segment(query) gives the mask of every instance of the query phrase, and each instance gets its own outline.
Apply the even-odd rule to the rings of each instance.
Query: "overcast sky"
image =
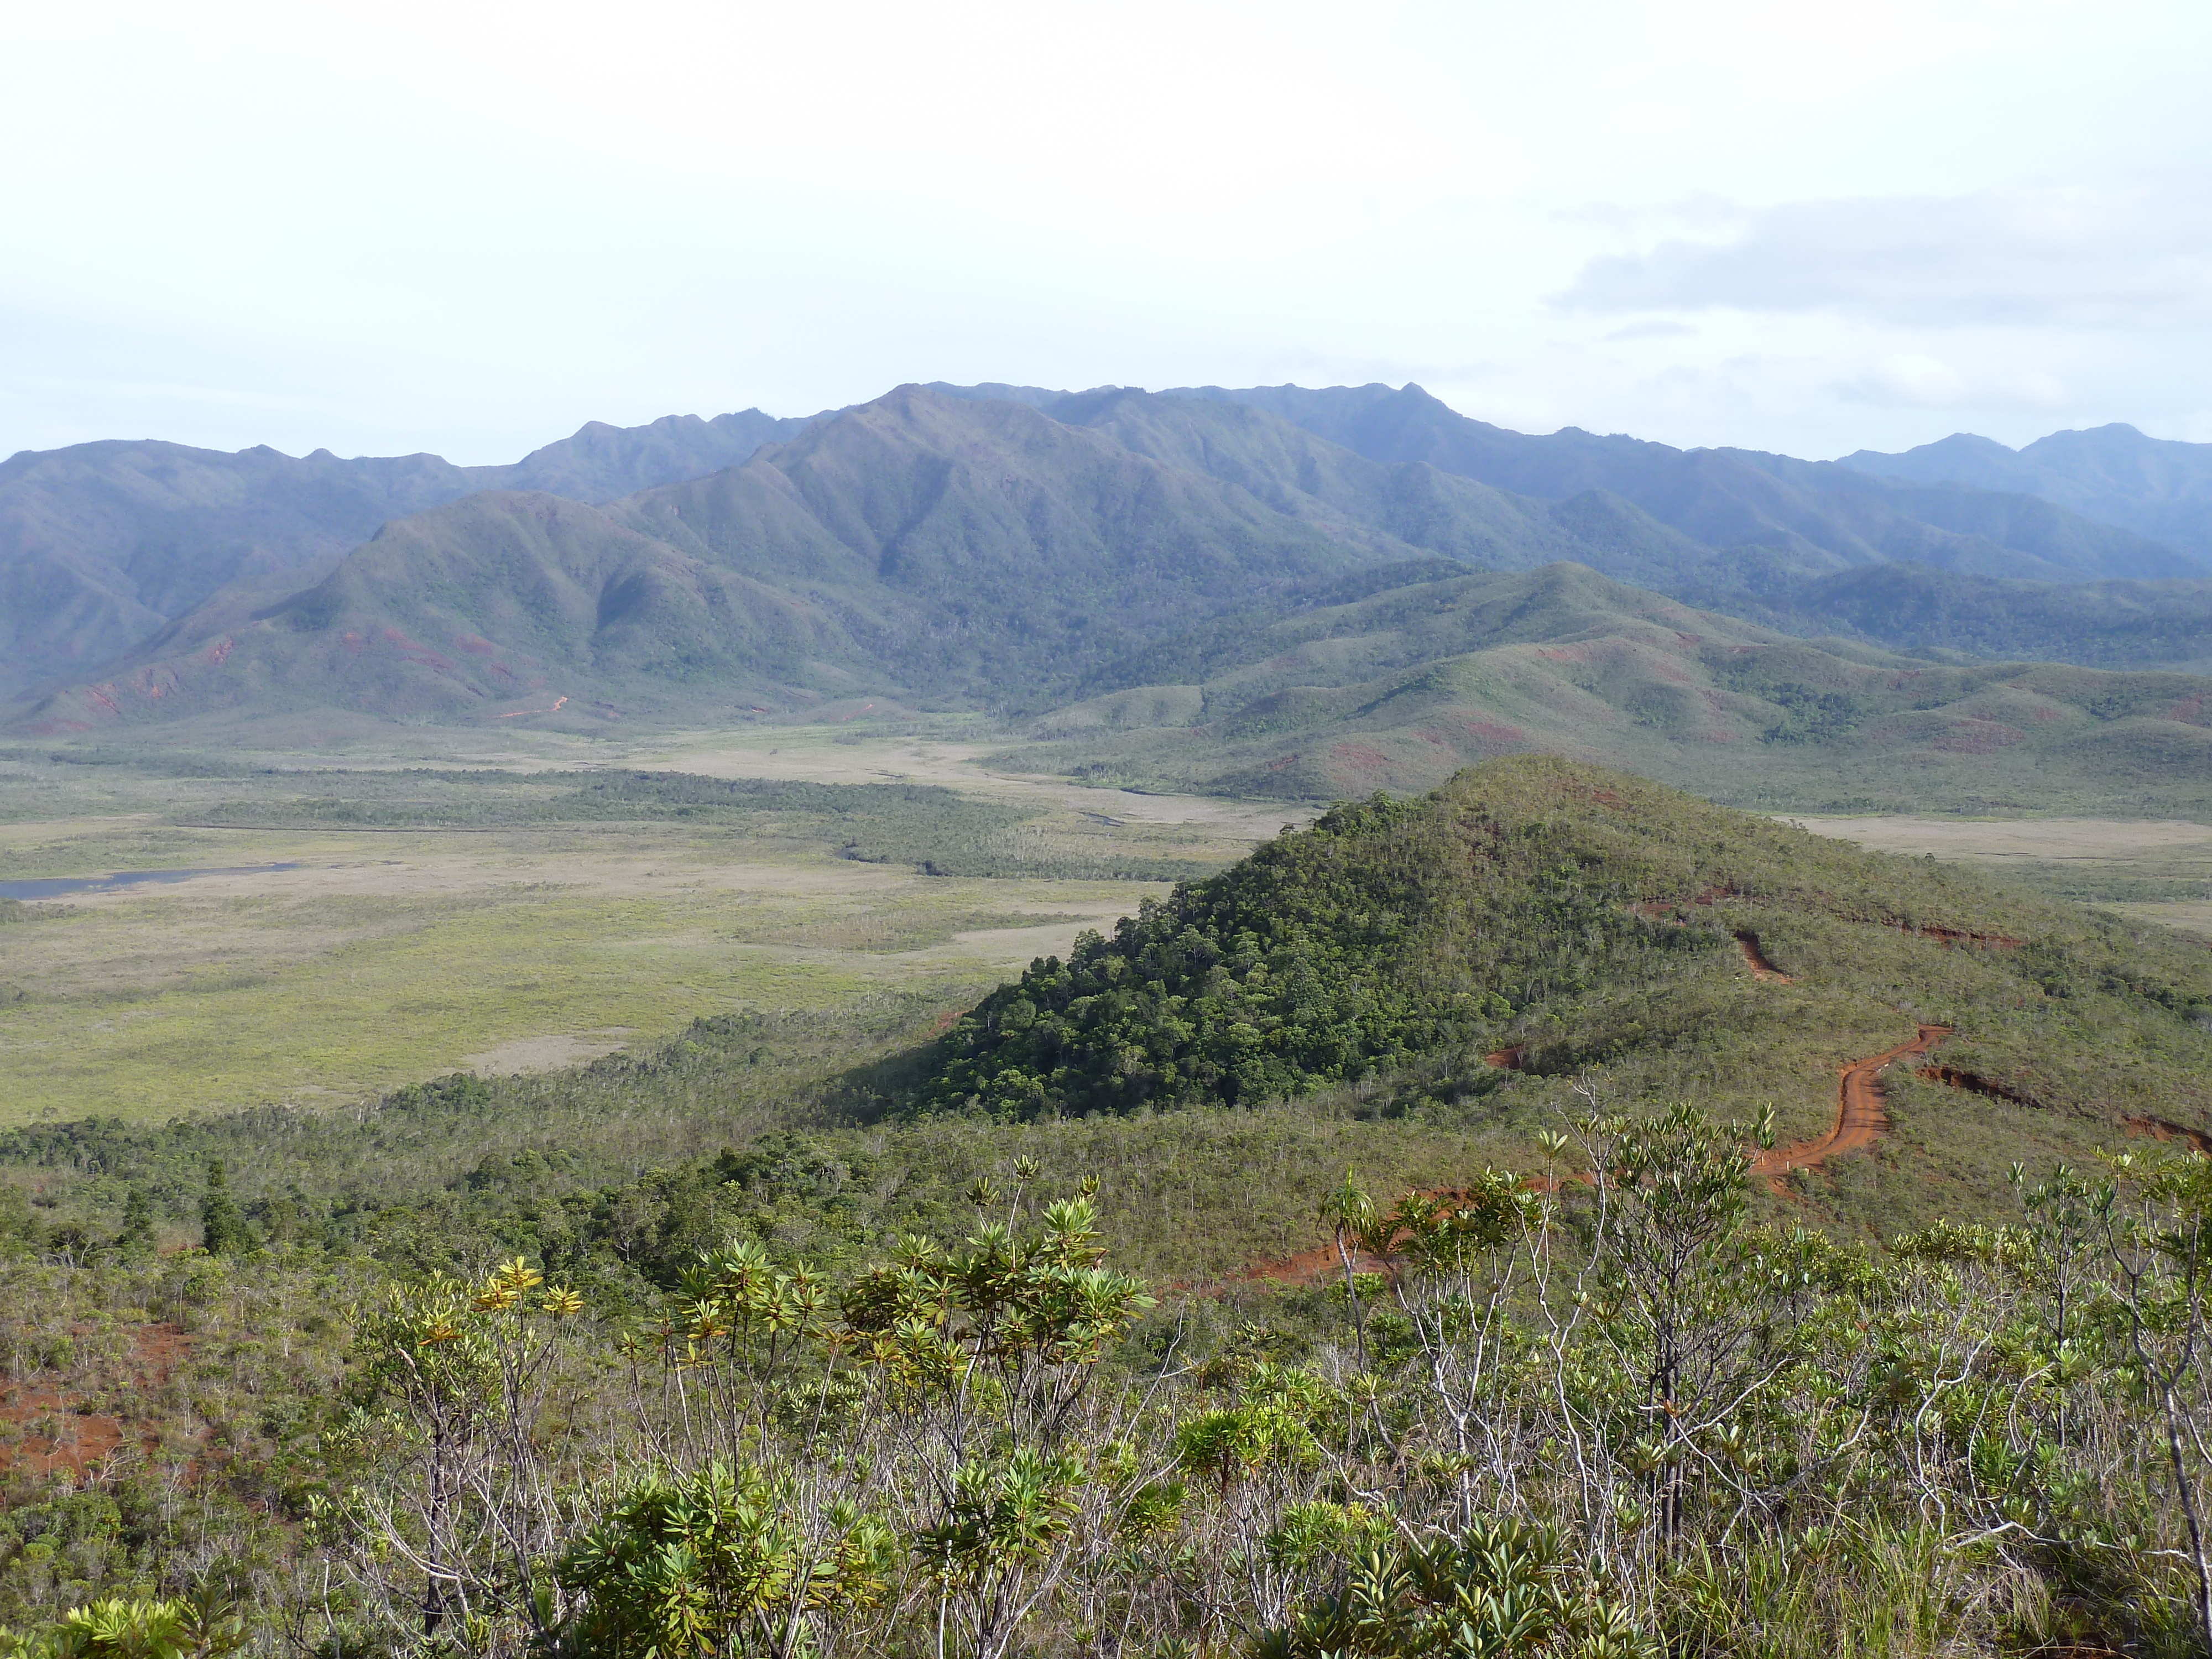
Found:
[[[10,6],[0,64],[0,453],[109,436],[504,461],[582,423],[747,407],[805,414],[922,379],[1053,385],[1418,381],[1465,413],[1529,431],[1565,426],[1824,456],[1974,430],[2016,444],[2057,428],[2128,420],[2155,435],[2212,441],[2212,6],[2154,3],[1776,3],[1145,4],[416,4]]]

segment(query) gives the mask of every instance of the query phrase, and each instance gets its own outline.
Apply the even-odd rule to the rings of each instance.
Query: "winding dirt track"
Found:
[[[1914,1040],[1841,1067],[1837,1121],[1825,1136],[1765,1152],[1753,1162],[1749,1173],[1765,1177],[1777,1193],[1785,1192],[1784,1178],[1791,1170],[1817,1166],[1829,1157],[1870,1146],[1889,1127],[1881,1077],[1898,1060],[1926,1053],[1953,1033],[1953,1028],[1921,1024]],[[1324,1243],[1278,1259],[1251,1263],[1206,1288],[1213,1292],[1255,1285],[1310,1285],[1341,1272],[1341,1260],[1334,1245]],[[1587,1171],[1559,1179],[1528,1178],[1532,1189],[1553,1191],[1571,1182],[1595,1180]],[[1359,1252],[1353,1263],[1357,1271],[1391,1273],[1393,1262]],[[1520,1050],[1510,1048],[1485,1057],[1489,1064],[1510,1069],[1518,1065]],[[1788,982],[1760,958],[1753,962],[1753,973]],[[1454,1196],[1457,1188],[1441,1188],[1420,1192],[1421,1198],[1437,1200]],[[1757,941],[1740,939],[1748,961],[1753,958]]]
[[[1823,1137],[1766,1151],[1752,1164],[1751,1173],[1766,1176],[1777,1191],[1782,1190],[1783,1178],[1791,1170],[1816,1166],[1830,1156],[1871,1146],[1890,1126],[1880,1075],[1889,1065],[1904,1057],[1926,1053],[1954,1032],[1947,1026],[1920,1024],[1915,1039],[1883,1053],[1858,1060],[1842,1069],[1838,1116],[1834,1127]]]

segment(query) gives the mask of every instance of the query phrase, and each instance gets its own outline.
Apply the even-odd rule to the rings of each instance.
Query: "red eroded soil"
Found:
[[[1781,972],[1764,956],[1757,933],[1747,930],[1736,932],[1735,938],[1755,980],[1765,982],[1792,984],[1796,982],[1793,977]]]
[[[43,1476],[61,1469],[81,1475],[89,1465],[106,1462],[126,1441],[125,1426],[116,1416],[83,1410],[88,1401],[83,1390],[25,1383],[0,1389],[0,1424],[11,1432],[0,1435],[0,1472],[20,1470]],[[133,1328],[129,1363],[139,1389],[160,1389],[190,1352],[191,1337],[176,1324],[157,1323]],[[143,1449],[150,1452],[159,1444],[159,1435],[147,1430],[136,1437]]]
[[[2130,1133],[2164,1142],[2179,1141],[2207,1156],[2212,1156],[2212,1134],[2148,1115],[2124,1117],[2122,1121]]]
[[[1782,1178],[1793,1170],[1815,1167],[1832,1155],[1869,1147],[1889,1126],[1880,1074],[1899,1059],[1927,1052],[1953,1033],[1952,1028],[1922,1024],[1914,1040],[1887,1051],[1854,1062],[1842,1069],[1838,1116],[1834,1127],[1824,1137],[1764,1152],[1752,1164],[1752,1173],[1766,1176],[1778,1191],[1782,1189]]]
[[[2008,935],[1978,933],[1930,925],[1913,927],[1902,923],[1885,923],[1895,930],[1936,940],[1946,948],[1965,945],[1978,948],[2008,950],[2022,948],[2028,941]]]
[[[1930,1065],[1917,1068],[1916,1075],[1926,1081],[1940,1083],[1991,1098],[2032,1108],[2040,1108],[2042,1103],[2028,1094],[2002,1083],[1984,1078],[1975,1073],[1944,1065]]]
[[[1318,1245],[1279,1259],[1248,1265],[1208,1289],[1218,1291],[1249,1285],[1304,1285],[1321,1282],[1341,1273],[1343,1262],[1334,1243]],[[1352,1259],[1355,1272],[1391,1273],[1392,1262],[1357,1251]]]

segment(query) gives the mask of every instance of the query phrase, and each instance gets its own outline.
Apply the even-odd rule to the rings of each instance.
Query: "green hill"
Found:
[[[857,691],[991,701],[1033,696],[1146,639],[1306,579],[1331,579],[1379,557],[1267,508],[1232,485],[1175,471],[1017,404],[952,400],[914,387],[840,416],[736,468],[596,507],[547,495],[485,492],[389,525],[316,586],[241,619],[232,611],[187,618],[110,679],[49,696],[23,717],[33,732],[58,732],[217,711],[339,706],[400,718],[495,718],[567,699],[566,718],[589,720],[588,708],[787,707]]]
[[[595,424],[508,467],[458,469],[430,455],[374,461],[118,444],[16,457],[0,468],[0,600],[17,634],[0,689],[48,682],[9,722],[40,736],[211,713],[341,708],[403,720],[726,714],[856,695],[1035,711],[1107,685],[1114,664],[1235,613],[1264,621],[1324,605],[1321,592],[1347,574],[1432,556],[1507,573],[1571,561],[1647,590],[1800,635],[1836,635],[1889,647],[2151,668],[2195,665],[2201,581],[2076,583],[2081,576],[2157,576],[2185,566],[2160,547],[2028,495],[1896,481],[1748,452],[1693,452],[1569,431],[1539,439],[1466,420],[1413,387],[1191,394],[910,386],[834,416],[780,422],[757,412],[622,429]],[[1299,787],[1320,794],[1376,781],[1324,767]],[[1580,752],[1626,758],[1579,732]]]
[[[1860,567],[1808,581],[1762,569],[1747,558],[1670,589],[1680,599],[1799,635],[1838,634],[1904,650],[1943,652],[1989,659],[2033,659],[2106,668],[2203,672],[2212,665],[2212,580],[2184,580],[2040,582],[1973,576],[1905,562]]]
[[[1520,568],[1569,555],[1616,562],[1691,558],[1688,544],[1618,503],[1573,502],[1557,513],[1422,467],[1381,468],[1267,416],[1173,400],[1139,400],[1097,426],[1054,419],[1024,401],[963,398],[911,386],[817,424],[738,466],[595,507],[543,495],[487,491],[390,524],[313,586],[257,609],[227,593],[168,628],[105,678],[51,694],[20,718],[42,735],[218,711],[335,706],[399,718],[502,718],[564,698],[564,719],[590,720],[589,709],[781,708],[860,693],[1015,708],[1049,707],[1129,654],[1228,611],[1300,610],[1352,574],[1406,565],[1426,549]]]
[[[2203,678],[2177,674],[2106,672],[2044,663],[1956,665],[1835,641],[1809,641],[1711,614],[1564,563],[1519,574],[1452,574],[1446,566],[1401,566],[1406,581],[1356,599],[1273,617],[1244,612],[1146,648],[1091,680],[1091,696],[1040,720],[1010,763],[1154,786],[1322,799],[1431,787],[1469,761],[1534,749],[1618,766],[1740,805],[1802,810],[2045,810],[2067,804],[2137,812],[2201,811],[2212,799],[2212,742]]]
[[[1681,1099],[1746,1121],[1771,1103],[1781,1144],[1814,1144],[1837,1127],[1837,1071],[1941,1026],[1929,1077],[1893,1066],[1889,1125],[1865,1160],[1812,1158],[1790,1182],[1843,1214],[1904,1216],[1993,1205],[2011,1159],[2073,1156],[2125,1136],[2132,1119],[2212,1132],[2212,959],[2168,933],[1999,888],[1948,866],[1872,854],[1615,773],[1528,756],[1476,766],[1420,800],[1345,805],[1215,878],[1193,884],[996,991],[923,1052],[899,1109],[1033,1120],[1349,1093],[1373,1112],[1470,1120],[1527,1136],[1573,1100],[1575,1079],[1622,1108]]]

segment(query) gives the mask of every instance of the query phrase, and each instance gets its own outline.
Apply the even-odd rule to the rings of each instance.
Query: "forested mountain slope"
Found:
[[[483,489],[533,489],[599,501],[737,464],[763,443],[805,427],[752,410],[715,417],[673,416],[628,430],[595,422],[507,466],[458,467],[434,455],[341,459],[322,450],[296,459],[264,447],[228,454],[151,441],[95,442],[50,452],[21,452],[0,465],[0,696],[54,678],[97,668],[235,584],[284,592],[283,576],[352,548],[385,523]]]
[[[1387,562],[1420,550],[1507,571],[1571,559],[1635,585],[1802,634],[1838,633],[1892,645],[1984,652],[1994,640],[2024,655],[2100,663],[2179,665],[2195,655],[2125,604],[2095,596],[2070,627],[2031,598],[1975,579],[2172,578],[2197,566],[2170,550],[2027,495],[1890,481],[1753,452],[1692,451],[1571,430],[1538,438],[1467,420],[1414,386],[1146,392],[986,386],[902,390],[950,407],[1018,409],[1024,420],[1093,432],[1127,455],[1231,487],[1243,516],[1255,505],[1316,535]],[[827,424],[746,412],[705,421],[685,416],[625,430],[596,423],[507,467],[458,468],[432,456],[343,461],[322,451],[298,461],[264,449],[227,456],[161,444],[103,444],[13,458],[0,478],[0,693],[57,681],[132,686],[149,670],[160,684],[187,658],[325,578],[344,551],[381,526],[481,491],[538,491],[599,504],[735,468],[767,441],[800,441],[793,466],[824,473],[814,505],[837,495],[867,502],[859,540],[944,592],[975,572],[956,621],[884,609],[881,594],[800,592],[796,602],[843,604],[856,642],[886,626],[911,644],[886,681],[910,689],[953,684],[951,659],[1022,640],[1036,623],[983,585],[982,572],[1010,569],[998,507],[974,517],[976,547],[957,550],[975,496],[924,513],[925,472],[967,465],[951,428],[817,464],[800,435]],[[788,672],[739,668],[758,656],[750,643],[711,644],[723,623],[682,620],[662,650],[642,649],[637,605],[617,599],[612,624],[629,630],[590,691],[683,669],[647,699],[681,697],[720,673],[743,696]],[[1127,556],[1177,559],[1209,546],[1221,527],[1207,507],[1178,527],[1165,497],[1149,502],[1118,532]],[[670,518],[616,517],[690,556],[780,584],[787,574],[742,550],[750,532],[730,532],[718,550]],[[1898,561],[1945,571],[1981,624],[1955,641],[1908,605],[1920,580]],[[713,577],[658,575],[701,592],[675,608],[733,615]],[[1143,634],[1155,622],[1108,608],[1092,621]],[[426,616],[379,623],[410,638],[446,623]],[[878,646],[855,643],[856,660],[878,672],[890,665]],[[286,681],[290,704],[315,699],[313,682]],[[407,708],[375,687],[354,706]],[[594,569],[619,586],[633,574],[619,559]],[[502,510],[487,506],[453,522],[480,525]],[[78,695],[79,713],[97,720],[106,704]],[[1042,526],[1034,546],[1052,548],[1065,531]],[[837,507],[833,536],[862,522]],[[457,611],[460,635],[488,634]],[[1060,604],[1077,592],[1048,575]]]
[[[542,495],[484,492],[388,526],[315,586],[242,619],[228,610],[186,619],[114,678],[47,697],[24,717],[32,730],[57,731],[231,708],[344,707],[389,715],[453,718],[594,698],[659,707],[769,698],[775,706],[852,691],[1034,702],[1128,648],[1224,609],[1382,562],[1388,538],[1338,539],[1210,477],[1176,471],[1018,404],[955,400],[913,387],[839,416],[739,466],[596,507]]]
[[[2212,444],[2151,439],[2132,426],[2117,422],[2094,428],[2053,433],[2016,451],[1990,439],[1963,433],[1897,454],[1863,450],[1842,458],[1837,465],[1877,477],[2033,494],[2094,520],[2136,531],[2201,558],[2212,555]]]
[[[2212,667],[2212,580],[2202,579],[2045,582],[1974,576],[1906,562],[1855,568],[1802,583],[1764,583],[1750,592],[1741,584],[1689,582],[1670,590],[1684,601],[1802,635],[1842,635],[1911,652],[1960,654],[1988,659],[2027,659],[2112,669],[2161,669],[2201,674]]]
[[[2045,580],[2203,575],[2203,562],[2131,532],[2095,523],[2027,494],[1880,481],[1848,468],[1756,452],[1722,449],[1681,450],[1619,434],[1601,436],[1571,428],[1546,436],[1517,433],[1463,416],[1412,384],[1403,387],[1184,389],[1166,394],[1238,403],[1265,410],[1379,462],[1419,461],[1522,495],[1556,500],[1600,489],[1625,497],[1661,521],[1715,550],[1754,545],[1788,556],[1809,574],[1857,564],[1905,560],[1984,575]]]
[[[1737,804],[1836,811],[2087,809],[2190,813],[2212,805],[2212,682],[2185,674],[2106,672],[2048,663],[1960,665],[1892,655],[1840,641],[1804,641],[1684,606],[1567,563],[1512,574],[1462,574],[1438,564],[1399,567],[1401,580],[1365,595],[1282,616],[1239,614],[1146,648],[1092,678],[1091,696],[1039,720],[1012,763],[1140,784],[1322,799],[1432,787],[1470,760],[1534,749],[1623,767]]]

